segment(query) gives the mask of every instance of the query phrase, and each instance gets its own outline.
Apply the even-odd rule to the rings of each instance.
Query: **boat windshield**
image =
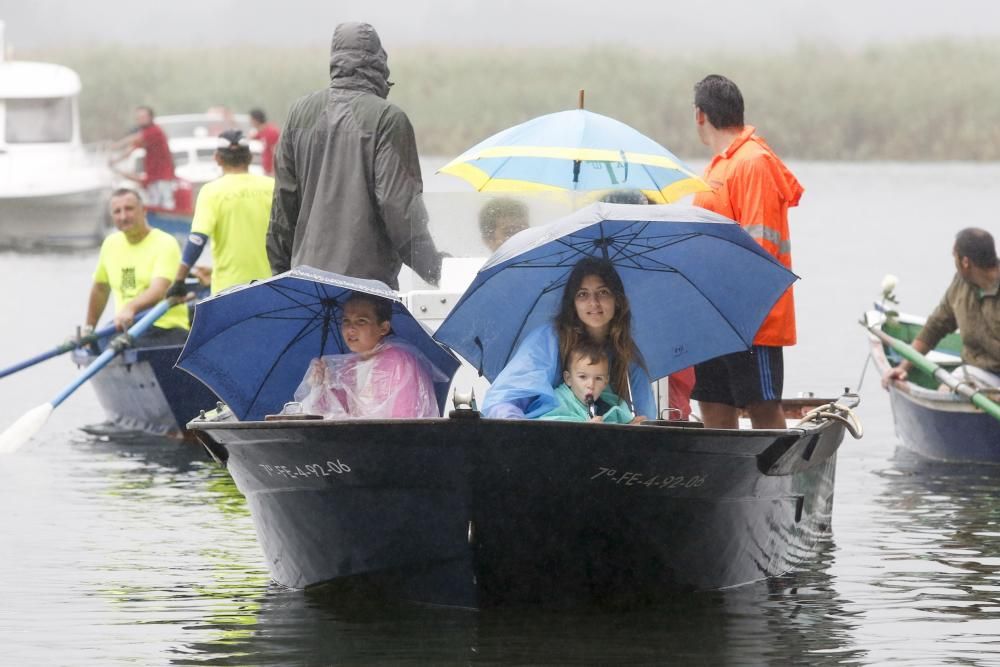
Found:
[[[7,144],[70,142],[73,136],[73,109],[71,97],[57,98],[29,99],[7,99],[5,103],[6,107],[6,121],[5,136]]]

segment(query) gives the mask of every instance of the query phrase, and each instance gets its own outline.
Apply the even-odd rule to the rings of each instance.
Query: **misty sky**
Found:
[[[344,20],[365,20],[377,27],[387,48],[432,44],[444,46],[562,46],[600,42],[651,49],[681,48],[691,51],[705,45],[780,50],[805,42],[857,47],[876,42],[949,37],[953,38],[1000,37],[1000,4],[973,0],[950,0],[944,3],[910,2],[903,0],[840,0],[836,2],[808,2],[804,0],[715,0],[699,3],[658,0],[621,0],[607,4],[579,0],[527,0],[482,2],[472,0],[287,0],[266,3],[253,0],[0,0],[0,20],[5,21],[7,43],[25,49],[112,43],[170,46],[250,43],[279,46],[314,45],[327,42],[334,26]]]

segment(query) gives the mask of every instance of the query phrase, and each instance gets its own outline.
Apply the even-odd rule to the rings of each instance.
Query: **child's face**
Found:
[[[349,349],[355,353],[370,352],[389,331],[391,324],[387,321],[378,323],[374,307],[371,303],[362,302],[349,302],[345,304],[341,328],[341,333]]]
[[[573,354],[568,370],[563,373],[564,382],[570,387],[574,394],[581,402],[586,403],[586,398],[589,394],[596,401],[608,383],[609,366],[606,358],[593,364],[587,355]]]
[[[528,227],[527,223],[521,219],[513,218],[502,218],[497,221],[493,231],[492,237],[486,242],[491,251],[495,251],[510,237]]]

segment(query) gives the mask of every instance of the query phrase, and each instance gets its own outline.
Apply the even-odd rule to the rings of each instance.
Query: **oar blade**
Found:
[[[50,403],[45,403],[30,410],[23,415],[2,433],[0,433],[0,453],[10,453],[15,451],[37,434],[53,411],[55,407]]]

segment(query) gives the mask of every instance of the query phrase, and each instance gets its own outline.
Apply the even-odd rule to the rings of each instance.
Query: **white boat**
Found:
[[[81,143],[78,101],[81,85],[78,75],[71,69],[55,64],[4,59],[3,25],[0,21],[0,245],[17,247],[46,246],[91,246],[99,244],[107,229],[108,221],[106,207],[112,184],[112,175],[101,155]]]

